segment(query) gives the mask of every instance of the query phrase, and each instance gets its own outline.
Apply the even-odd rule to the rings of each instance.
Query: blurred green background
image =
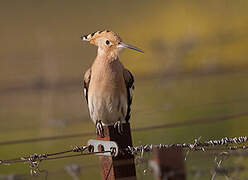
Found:
[[[212,0],[208,1],[196,0],[174,1],[170,0],[150,1],[126,1],[76,0],[72,1],[60,0],[22,0],[2,0],[0,9],[0,142],[23,139],[90,132],[95,132],[94,125],[90,120],[80,84],[85,70],[89,68],[96,55],[96,47],[80,41],[80,32],[86,34],[99,30],[109,29],[118,33],[124,41],[145,50],[145,55],[129,50],[123,51],[120,57],[123,63],[135,75],[135,93],[132,108],[131,126],[136,128],[170,123],[185,122],[196,119],[211,118],[248,112],[248,58],[248,1],[242,0]],[[196,138],[201,137],[205,140],[227,136],[236,136],[247,135],[248,115],[222,121],[175,128],[133,132],[133,139],[134,145],[147,144],[192,142]],[[49,153],[69,149],[76,145],[85,144],[91,137],[82,137],[60,140],[0,146],[0,159],[5,159],[23,156],[35,153]],[[81,166],[80,179],[100,179],[100,173],[98,165],[98,158],[94,156],[88,157],[83,157],[41,162],[41,168],[49,171],[48,179],[73,179],[65,170],[65,166],[76,164]],[[213,157],[207,157],[200,155],[191,154],[185,162],[188,171],[195,167],[209,169],[216,167]],[[28,164],[19,163],[7,166],[0,166],[0,178],[4,179],[4,175],[23,174],[29,174]],[[149,170],[146,174],[147,162],[151,155],[147,154],[143,163],[137,165],[137,173],[138,179],[153,179]],[[210,173],[198,179],[210,179]],[[188,174],[188,179],[193,179],[192,175]],[[44,179],[44,174],[38,178]]]

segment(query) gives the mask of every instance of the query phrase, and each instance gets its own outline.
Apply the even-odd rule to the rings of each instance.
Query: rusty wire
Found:
[[[47,179],[48,173],[48,171],[46,170],[41,170],[39,167],[40,163],[43,161],[47,160],[51,160],[67,158],[75,157],[79,156],[92,155],[109,152],[112,153],[111,151],[107,151],[95,152],[92,151],[92,146],[90,145],[86,146],[82,145],[84,146],[76,146],[72,148],[72,149],[54,153],[47,153],[39,154],[35,153],[29,156],[11,159],[5,160],[0,160],[0,165],[8,165],[13,163],[26,162],[29,164],[30,172],[30,173],[32,176],[36,176],[42,173],[45,173],[45,179]],[[66,154],[68,153],[75,153],[77,154],[63,155],[61,154]],[[87,150],[89,151],[87,152],[83,152]]]
[[[54,153],[46,154],[48,153],[40,154],[35,153],[29,156],[17,158],[5,160],[0,160],[0,165],[8,165],[14,163],[23,162],[27,162],[31,163],[35,162],[40,162],[44,160],[50,160],[66,158],[74,157],[78,156],[89,155],[93,155],[98,154],[105,153],[109,152],[112,153],[112,151],[106,151],[96,152],[92,152],[90,149],[91,145],[87,146],[85,146],[79,147],[77,146],[71,150],[63,151]],[[73,152],[77,154],[65,155],[61,156],[61,153],[62,154],[71,153],[69,152]],[[88,152],[87,153],[83,153],[87,148]],[[49,156],[53,156],[54,157],[49,157]],[[58,156],[59,154],[60,156]],[[81,153],[78,153],[79,152]]]
[[[248,146],[245,145],[241,146],[229,146],[227,145],[232,145],[243,144],[248,142],[248,137],[246,136],[242,136],[240,137],[229,138],[227,137],[217,140],[212,140],[201,142],[200,143],[199,139],[195,139],[193,143],[189,143],[163,144],[157,144],[159,145],[150,144],[135,146],[131,147],[131,146],[126,147],[128,148],[119,149],[119,152],[123,154],[128,153],[135,155],[138,153],[150,152],[155,148],[159,148],[166,149],[174,147],[182,148],[187,150],[196,151],[217,150],[229,150],[248,149]],[[90,144],[89,146],[81,145],[83,146],[75,146],[74,148],[67,150],[59,152],[53,153],[35,154],[25,157],[17,158],[6,160],[0,160],[0,165],[3,164],[7,164],[19,162],[34,162],[38,161],[47,160],[57,159],[71,157],[82,155],[91,155],[99,153],[104,153],[102,152],[91,152],[90,148],[91,148]],[[64,156],[58,156],[59,155],[68,153],[72,153],[72,152],[76,153],[80,152],[82,154],[76,154]],[[88,153],[82,153],[86,150],[88,150]],[[221,145],[221,148],[217,148],[215,147],[220,147]],[[49,157],[51,156],[55,156],[57,157]],[[108,151],[103,151],[106,152],[110,152]]]
[[[197,139],[195,139],[193,143],[185,143],[179,144],[181,143],[171,144],[160,144],[156,145],[150,144],[143,145],[132,147],[129,146],[125,149],[119,150],[123,153],[127,153],[134,154],[134,155],[138,153],[151,152],[154,148],[165,149],[171,148],[174,147],[182,148],[188,150],[194,151],[198,151],[215,150],[232,150],[243,149],[247,149],[248,147],[244,145],[245,146],[229,146],[227,145],[239,144],[243,144],[248,142],[248,137],[246,136],[240,136],[242,137],[238,137],[230,138],[226,137],[219,140],[212,140],[201,142]],[[222,146],[222,148],[216,149],[217,146]]]
[[[216,176],[222,172],[227,171],[220,165],[226,156],[227,157],[234,155],[241,155],[248,156],[247,152],[240,152],[236,151],[240,149],[244,150],[248,149],[248,146],[243,145],[248,142],[248,136],[242,136],[238,137],[230,138],[226,137],[218,140],[211,140],[202,142],[201,143],[199,139],[195,139],[193,143],[171,144],[157,144],[159,145],[150,144],[137,146],[124,148],[117,150],[123,154],[128,153],[138,156],[140,153],[140,157],[143,157],[144,152],[150,152],[154,150],[154,148],[159,148],[166,149],[174,147],[181,148],[187,151],[204,151],[202,152],[213,150],[218,150],[225,151],[220,153],[216,154],[216,157],[220,157],[220,160],[215,159],[217,166],[213,171],[212,179],[214,180]],[[39,167],[40,162],[47,160],[52,160],[56,159],[69,158],[78,156],[89,155],[94,155],[100,153],[110,152],[111,151],[96,152],[92,152],[92,145],[86,146],[76,146],[71,149],[59,152],[52,153],[34,154],[29,156],[11,159],[5,160],[0,160],[0,165],[4,165],[21,162],[26,162],[29,164],[30,170],[31,175],[37,175],[41,173],[45,173],[46,177],[48,172],[45,170],[41,170]],[[75,154],[65,155],[68,153],[73,153]],[[230,151],[235,151],[234,154]]]

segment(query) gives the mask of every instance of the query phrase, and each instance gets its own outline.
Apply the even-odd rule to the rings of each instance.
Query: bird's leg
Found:
[[[116,123],[115,121],[114,128],[116,128],[119,134],[122,134],[123,132],[123,125],[121,121],[119,119]]]
[[[96,125],[96,131],[97,135],[102,136],[100,137],[104,137],[104,132],[103,125],[101,120],[97,120],[96,123],[95,127]]]

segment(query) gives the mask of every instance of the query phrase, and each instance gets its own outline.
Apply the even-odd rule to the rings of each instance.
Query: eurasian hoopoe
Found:
[[[98,46],[97,56],[91,67],[87,70],[84,76],[84,94],[88,105],[90,116],[93,121],[96,125],[96,132],[102,136],[103,136],[103,125],[114,125],[117,129],[120,134],[122,131],[122,123],[128,122],[130,118],[130,108],[132,101],[132,92],[134,88],[134,80],[133,76],[130,71],[125,68],[119,59],[119,52],[124,48],[129,48],[140,52],[144,52],[136,47],[123,43],[120,37],[115,33],[106,29],[105,31],[98,31],[81,37],[82,40],[87,41],[94,45]]]

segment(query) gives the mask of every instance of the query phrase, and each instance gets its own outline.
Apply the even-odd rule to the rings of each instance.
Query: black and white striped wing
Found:
[[[85,72],[84,77],[83,85],[84,91],[84,95],[87,103],[88,105],[88,91],[91,75],[91,69],[89,69]]]
[[[127,93],[127,100],[128,104],[127,113],[125,118],[126,122],[129,122],[129,120],[131,116],[131,107],[133,95],[134,85],[134,78],[130,71],[126,69],[124,69],[124,77],[126,85]]]

